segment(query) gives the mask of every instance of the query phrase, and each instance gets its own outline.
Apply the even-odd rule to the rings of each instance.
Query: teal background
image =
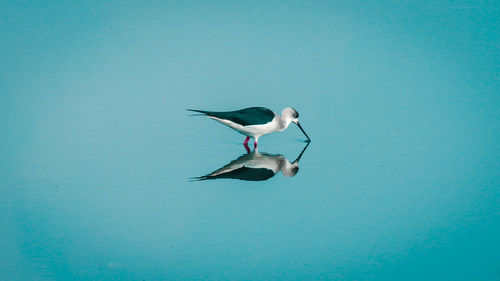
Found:
[[[330,1],[236,1],[195,2],[191,1],[1,1],[0,6],[0,244],[0,280],[500,280],[500,100],[499,3],[495,1]],[[290,105],[299,111],[301,124],[313,140],[301,160],[298,175],[288,179],[279,174],[264,183],[228,180],[189,182],[189,178],[207,174],[244,153],[242,136],[213,121],[191,116],[183,109],[230,110],[262,105],[278,112]],[[259,151],[284,155],[292,162],[303,147],[303,135],[294,125],[284,132],[262,137]]]

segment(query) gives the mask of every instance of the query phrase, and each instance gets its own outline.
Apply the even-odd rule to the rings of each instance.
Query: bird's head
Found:
[[[298,122],[299,114],[294,108],[288,107],[286,108],[284,108],[281,115],[282,119],[289,120],[290,120],[290,122],[296,123]]]
[[[286,108],[284,108],[281,115],[282,120],[284,120],[287,127],[290,122],[296,123],[295,124],[297,125],[307,138],[307,142],[311,140],[302,127],[299,122],[299,113],[294,108],[288,107]]]

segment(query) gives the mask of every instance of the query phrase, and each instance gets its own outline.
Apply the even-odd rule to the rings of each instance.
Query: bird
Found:
[[[235,179],[247,181],[264,181],[274,177],[277,173],[281,171],[285,177],[292,177],[296,175],[299,169],[298,165],[299,161],[310,143],[308,142],[295,161],[291,162],[282,155],[278,154],[260,153],[257,148],[252,152],[248,151],[244,154],[222,167],[204,176],[191,178],[191,181],[199,181],[219,179]]]
[[[310,142],[311,140],[302,127],[299,122],[299,113],[295,109],[290,107],[284,108],[280,116],[268,108],[260,107],[251,107],[233,111],[211,111],[192,109],[186,109],[186,110],[199,113],[217,121],[229,127],[246,136],[244,143],[245,148],[248,144],[250,138],[254,138],[254,148],[257,148],[259,138],[264,135],[274,132],[280,132],[286,129],[292,122],[296,124],[307,138],[306,142]]]

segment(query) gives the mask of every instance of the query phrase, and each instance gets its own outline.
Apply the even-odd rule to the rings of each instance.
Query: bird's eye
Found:
[[[294,114],[294,118],[298,118],[299,116],[298,112],[295,112]]]

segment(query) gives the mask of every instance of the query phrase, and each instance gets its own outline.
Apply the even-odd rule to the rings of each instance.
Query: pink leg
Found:
[[[254,148],[257,148],[257,144],[258,144],[256,140],[254,143]]]
[[[251,138],[247,136],[243,144],[245,145],[243,146],[247,146],[248,143],[250,139]]]
[[[251,152],[249,146],[246,144],[244,144],[244,146],[248,154],[252,153]]]

